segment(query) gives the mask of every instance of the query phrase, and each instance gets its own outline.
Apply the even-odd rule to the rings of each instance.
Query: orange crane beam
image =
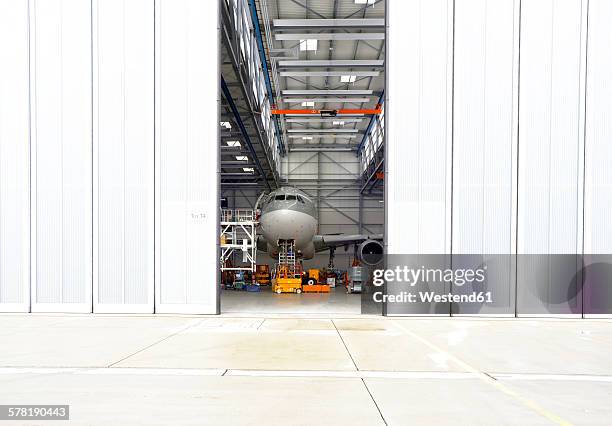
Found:
[[[314,109],[271,109],[271,115],[319,115],[323,117],[334,117],[338,115],[350,115],[354,114],[367,115],[376,115],[381,114],[382,110],[381,106],[377,104],[376,109],[340,109],[336,110]]]

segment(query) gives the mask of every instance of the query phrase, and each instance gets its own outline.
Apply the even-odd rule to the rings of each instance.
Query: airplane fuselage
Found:
[[[315,251],[313,240],[317,230],[316,208],[313,201],[304,193],[296,188],[284,187],[274,191],[261,200],[260,208],[261,214],[259,219],[260,225],[258,231],[265,239],[267,243],[267,251],[273,258],[278,254],[278,240],[294,240],[296,249],[306,259],[313,258]]]

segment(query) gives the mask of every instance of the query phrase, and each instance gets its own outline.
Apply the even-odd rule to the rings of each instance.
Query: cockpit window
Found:
[[[304,204],[305,203],[303,198],[299,195],[297,195],[297,199],[300,203]]]
[[[285,194],[275,195],[275,200],[280,201],[284,201],[285,199]]]
[[[286,195],[286,200],[289,201],[296,201],[296,196],[294,195],[288,195],[290,194]]]

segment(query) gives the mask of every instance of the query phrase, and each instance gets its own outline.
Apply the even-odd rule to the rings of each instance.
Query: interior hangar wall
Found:
[[[598,260],[589,256],[611,253],[612,231],[608,221],[612,205],[612,176],[607,165],[612,163],[608,122],[612,121],[608,92],[612,53],[606,22],[612,17],[612,9],[606,0],[421,0],[410,2],[388,0],[387,19],[388,32],[386,104],[387,108],[386,215],[386,241],[388,253],[410,254],[435,253],[450,254],[585,254],[586,267]],[[568,301],[559,301],[554,276],[543,276],[526,262],[517,266],[515,276],[509,271],[507,308],[548,315],[580,311],[582,293]],[[612,313],[612,300],[607,299],[602,313]],[[535,284],[527,279],[537,273],[541,279]],[[582,267],[577,256],[574,274]]]
[[[288,154],[281,163],[282,176],[286,182],[301,189],[312,198],[317,209],[319,234],[380,234],[384,232],[384,208],[382,192],[374,190],[361,193],[362,184],[359,159],[352,151],[324,151],[320,152],[296,151]],[[350,268],[354,255],[353,247],[346,249],[340,248],[335,251],[335,266],[342,269]],[[304,262],[305,267],[310,268],[327,267],[329,259],[329,251],[316,254],[314,258]]]
[[[217,3],[192,0],[2,0],[0,18],[0,56],[11,58],[0,68],[0,312],[123,312],[218,313],[217,277],[218,153],[218,22]]]

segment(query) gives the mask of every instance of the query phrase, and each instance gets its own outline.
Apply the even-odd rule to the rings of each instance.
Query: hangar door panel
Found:
[[[218,292],[216,275],[218,267],[217,243],[218,187],[218,96],[219,78],[218,57],[218,14],[216,1],[206,2],[195,0],[158,0],[156,4],[156,80],[155,84],[156,116],[156,155],[155,159],[156,199],[156,312],[187,313],[218,313]]]
[[[447,224],[447,182],[450,177],[450,165],[447,160],[450,149],[451,135],[449,129],[451,104],[452,36],[452,3],[445,0],[423,0],[411,2],[396,1],[389,4],[388,17],[389,24],[388,45],[388,79],[385,104],[388,108],[387,155],[387,229],[394,231],[387,234],[388,253],[445,253],[450,229]]]
[[[585,280],[584,303],[585,315],[612,315],[612,293],[610,289],[612,242],[612,222],[610,213],[612,209],[612,87],[610,80],[612,73],[612,32],[609,27],[612,20],[612,2],[605,0],[590,0],[589,7],[587,78],[585,160],[585,203],[584,250],[587,269]]]
[[[453,314],[497,313],[514,315],[514,272],[512,254],[514,250],[513,214],[515,214],[513,199],[516,189],[516,159],[517,99],[518,57],[518,25],[514,24],[518,13],[518,1],[496,0],[456,0],[455,5],[453,158],[453,192],[452,239],[453,267],[476,269],[483,261],[488,263],[487,289],[495,294],[493,303],[481,305],[470,303],[453,305]],[[476,290],[471,285],[453,286],[453,294],[468,294]],[[475,256],[460,256],[468,253]]]
[[[581,302],[573,277],[577,275],[580,258],[574,254],[582,252],[582,159],[583,145],[584,77],[582,72],[584,49],[582,31],[586,28],[584,20],[585,4],[579,0],[523,0],[521,10],[519,149],[518,234],[517,310],[518,314],[580,314]],[[553,256],[533,256],[549,253]]]
[[[30,171],[29,146],[28,33],[28,0],[23,0],[3,1],[0,19],[0,58],[12,58],[1,63],[0,70],[0,312],[28,312],[30,307],[29,258],[30,237],[29,228],[29,175]]]
[[[91,19],[91,3],[78,0],[47,0],[31,2],[30,43],[32,138],[32,242],[32,311],[45,312],[92,312],[92,178]]]
[[[95,0],[94,5],[93,52],[94,116],[94,312],[153,312],[154,275],[154,0]]]
[[[422,0],[409,2],[396,0],[388,3],[387,17],[388,23],[387,52],[387,84],[385,104],[387,118],[385,175],[386,189],[386,236],[387,252],[391,255],[389,262],[396,261],[403,265],[407,259],[393,258],[393,254],[450,254],[450,212],[452,76],[452,38],[453,2],[445,0]],[[446,312],[451,313],[448,304],[421,310],[405,305],[397,312],[389,305],[387,314],[422,314]],[[413,255],[408,262],[419,264],[421,260]],[[402,289],[388,287],[389,294]]]

